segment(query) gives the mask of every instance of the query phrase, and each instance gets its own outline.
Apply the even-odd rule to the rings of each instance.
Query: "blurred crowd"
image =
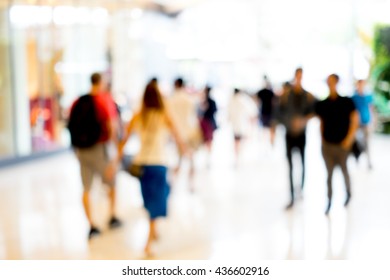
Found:
[[[217,115],[219,107],[213,96],[213,86],[207,85],[200,91],[195,93],[187,87],[185,79],[178,77],[173,83],[171,94],[161,94],[158,78],[152,78],[145,87],[139,108],[128,123],[122,122],[121,112],[107,88],[107,84],[102,74],[96,73],[91,76],[91,87],[90,92],[78,98],[70,108],[68,127],[70,132],[72,145],[80,164],[80,173],[84,191],[82,200],[86,216],[90,225],[89,240],[101,232],[92,219],[90,193],[94,176],[100,176],[109,189],[108,195],[111,202],[109,228],[116,228],[122,226],[122,221],[117,217],[115,208],[116,194],[115,189],[117,172],[122,168],[139,179],[144,205],[149,215],[149,234],[145,248],[145,254],[151,254],[153,242],[158,238],[156,220],[167,216],[167,205],[170,189],[168,174],[170,169],[174,175],[182,168],[183,160],[188,160],[190,164],[189,179],[195,174],[194,156],[202,146],[210,153],[213,145],[214,133],[218,128]],[[352,198],[352,189],[347,160],[350,155],[358,158],[362,152],[367,154],[368,168],[372,168],[369,150],[370,127],[372,120],[372,96],[366,91],[365,80],[356,81],[356,90],[348,98],[338,92],[339,75],[331,74],[327,77],[328,97],[321,101],[302,87],[303,69],[297,68],[291,81],[285,82],[281,90],[275,92],[267,76],[263,77],[263,87],[257,93],[249,93],[239,88],[231,89],[231,96],[227,108],[227,119],[232,129],[232,138],[234,142],[235,161],[237,166],[242,145],[254,126],[259,126],[268,135],[270,143],[274,146],[276,127],[284,126],[285,136],[286,157],[289,168],[289,186],[290,200],[286,207],[287,211],[293,207],[297,196],[302,196],[305,179],[305,168],[306,128],[311,118],[318,118],[321,124],[319,133],[322,140],[322,154],[327,172],[328,202],[325,212],[326,216],[332,208],[332,179],[335,168],[340,167],[345,181],[345,208]],[[124,161],[126,144],[132,135],[137,135],[140,142],[140,150],[128,160]],[[300,156],[302,168],[299,186],[295,186],[293,156],[294,152]],[[169,164],[171,156],[168,150],[168,143],[175,140],[179,159],[174,167]]]

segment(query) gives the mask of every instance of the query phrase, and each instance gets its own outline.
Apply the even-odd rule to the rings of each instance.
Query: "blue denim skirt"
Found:
[[[144,205],[150,216],[151,220],[161,217],[167,217],[167,204],[170,188],[167,179],[167,167],[158,165],[143,165],[143,173],[140,179],[141,189]]]

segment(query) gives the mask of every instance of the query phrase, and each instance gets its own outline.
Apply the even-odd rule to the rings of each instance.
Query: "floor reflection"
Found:
[[[188,181],[186,166],[172,183],[172,191],[169,203],[170,218],[159,223],[160,238],[155,245],[153,259],[204,259],[221,260],[254,259],[289,260],[390,259],[390,221],[387,216],[390,211],[388,180],[389,137],[377,136],[372,141],[374,165],[374,170],[369,172],[363,163],[350,162],[353,185],[353,200],[347,210],[343,206],[344,194],[343,181],[339,172],[334,175],[334,206],[328,218],[324,214],[326,203],[326,175],[319,149],[318,127],[314,122],[310,129],[307,158],[308,166],[304,196],[291,211],[285,212],[284,207],[288,201],[288,183],[283,138],[279,137],[273,150],[260,134],[246,141],[238,166],[234,166],[233,145],[229,129],[218,131],[209,169],[205,164],[207,157],[205,153],[200,153],[196,159],[198,171],[192,182]],[[137,181],[122,173],[118,177],[119,213],[124,221],[124,227],[113,231],[107,229],[107,203],[104,188],[97,183],[92,195],[94,202],[94,216],[104,233],[89,244],[86,239],[87,227],[80,201],[81,189],[77,162],[71,153],[7,169],[0,170],[0,259],[144,259],[142,251],[146,239],[147,221]]]

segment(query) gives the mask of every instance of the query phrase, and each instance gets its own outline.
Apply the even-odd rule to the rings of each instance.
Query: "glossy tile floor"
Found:
[[[216,260],[237,259],[268,259],[272,260],[293,259],[390,259],[390,137],[377,135],[372,138],[372,155],[375,169],[368,171],[364,156],[358,164],[351,158],[349,163],[353,182],[353,199],[348,210],[342,206],[344,199],[344,188],[341,172],[336,172],[334,179],[334,206],[328,219],[324,214],[326,199],[325,169],[321,156],[317,122],[310,123],[307,152],[307,178],[304,196],[291,211],[285,212],[284,207],[288,201],[287,166],[284,154],[284,144],[282,134],[277,138],[276,146],[272,149],[261,133],[256,133],[244,144],[238,166],[234,165],[233,142],[228,128],[222,129],[217,133],[213,152],[207,169],[206,153],[202,150],[197,157],[197,173],[193,181],[189,182],[186,175],[188,170],[185,166],[173,182],[169,206],[170,216],[159,223],[160,240],[154,246],[155,259],[212,259]],[[81,204],[81,185],[78,170],[78,164],[72,153],[62,155],[0,170],[0,259],[142,259],[148,224],[146,213],[143,209],[138,182],[123,172],[118,178],[118,214],[125,224],[122,228],[111,231],[107,229],[107,203],[104,187],[97,181],[93,190],[94,217],[103,230],[103,234],[90,242],[86,239],[88,228]]]

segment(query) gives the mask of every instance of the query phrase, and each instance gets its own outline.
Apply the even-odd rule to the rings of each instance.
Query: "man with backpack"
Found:
[[[109,187],[110,215],[109,227],[114,228],[118,227],[122,224],[115,216],[115,176],[110,177],[106,171],[109,165],[110,160],[114,156],[111,151],[115,150],[116,131],[114,123],[118,117],[114,102],[110,96],[104,93],[104,81],[100,73],[94,73],[91,77],[91,88],[90,93],[82,96],[75,101],[71,109],[68,126],[71,137],[71,142],[80,164],[80,170],[84,190],[83,195],[83,204],[87,219],[90,225],[89,239],[96,235],[100,234],[100,230],[96,226],[92,220],[90,201],[89,195],[92,185],[94,175],[99,175],[102,179],[103,183]]]

